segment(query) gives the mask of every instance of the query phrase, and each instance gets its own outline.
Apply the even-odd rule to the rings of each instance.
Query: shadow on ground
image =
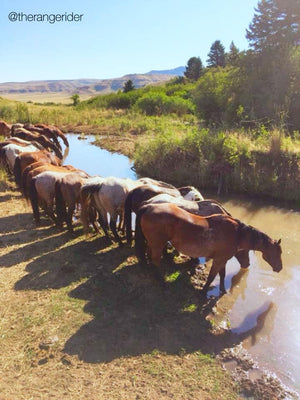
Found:
[[[217,335],[212,332],[212,325],[206,318],[218,301],[217,297],[206,299],[199,297],[199,293],[191,284],[190,276],[187,272],[189,263],[175,264],[169,260],[162,267],[167,275],[180,268],[182,272],[163,289],[154,279],[149,270],[144,270],[135,261],[133,249],[126,246],[120,248],[116,245],[112,245],[103,237],[97,236],[84,240],[81,229],[77,229],[75,235],[71,235],[64,231],[59,233],[56,228],[47,226],[31,234],[40,239],[1,257],[0,261],[12,266],[9,261],[12,256],[16,260],[29,260],[26,269],[27,274],[15,283],[15,290],[36,290],[57,289],[68,286],[74,282],[80,282],[76,288],[69,293],[70,297],[86,300],[84,311],[94,316],[93,320],[84,325],[66,341],[64,352],[71,355],[76,355],[82,360],[89,363],[108,362],[119,357],[139,355],[157,350],[171,354],[201,350],[203,353],[216,354],[225,348],[234,346],[255,332],[255,326],[239,335],[228,331],[221,331]],[[18,236],[11,235],[10,240],[15,241]]]

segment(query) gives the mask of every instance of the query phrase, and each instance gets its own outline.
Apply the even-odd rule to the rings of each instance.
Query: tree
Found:
[[[73,106],[77,106],[80,102],[80,98],[78,94],[74,94],[70,97],[73,102]]]
[[[233,66],[237,66],[240,57],[240,53],[239,50],[235,45],[233,41],[232,41],[230,45],[230,50],[228,54],[226,54],[226,59],[228,64]]]
[[[202,74],[203,70],[203,65],[201,59],[198,57],[191,57],[188,61],[184,74],[186,77],[187,78],[193,81],[197,81]]]
[[[255,10],[256,12],[249,26],[249,30],[246,30],[246,36],[253,50],[257,52],[260,52],[268,50],[277,50],[280,48],[290,47],[300,43],[300,33],[299,29],[300,13],[300,0],[261,0]]]
[[[245,76],[247,76],[248,88],[249,88],[248,99],[251,103],[251,108],[254,112],[256,118],[268,118],[273,122],[281,124],[284,120],[291,129],[299,129],[299,119],[295,118],[299,111],[295,114],[294,103],[299,103],[299,71],[297,71],[295,60],[299,59],[299,55],[300,33],[299,29],[300,13],[300,0],[261,0],[255,10],[255,14],[249,28],[246,32],[246,36],[252,49],[247,57],[248,63],[245,67]]]
[[[123,92],[126,93],[135,89],[134,85],[131,79],[130,79],[126,81],[123,87]]]
[[[220,66],[221,67],[225,67],[226,63],[225,58],[225,49],[220,40],[216,40],[212,45],[209,52],[207,62],[209,67],[216,67]]]

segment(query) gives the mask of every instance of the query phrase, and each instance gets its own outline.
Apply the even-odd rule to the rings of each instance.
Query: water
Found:
[[[110,176],[114,176],[122,178],[129,178],[136,179],[136,173],[131,169],[132,165],[128,157],[115,153],[111,153],[104,149],[91,145],[91,141],[95,140],[93,136],[86,136],[87,140],[79,140],[77,134],[67,134],[67,136],[70,146],[68,154],[63,164],[70,164],[80,169],[82,169],[91,175],[100,175],[104,177]]]
[[[288,386],[300,392],[300,289],[300,213],[294,211],[259,203],[236,199],[223,202],[226,209],[237,218],[263,231],[276,240],[282,237],[283,261],[283,270],[278,274],[273,272],[271,268],[262,258],[259,252],[250,252],[250,266],[246,271],[240,270],[238,263],[233,259],[228,262],[225,284],[228,294],[219,301],[230,307],[229,320],[231,329],[235,332],[241,334],[253,328],[252,335],[244,340],[244,345],[261,366],[275,373]],[[78,140],[76,135],[67,135],[70,143],[70,152],[65,162],[82,169],[92,175],[127,177],[135,179],[136,175],[131,168],[132,164],[125,156],[111,153],[107,151],[91,145],[92,137],[87,140]],[[218,295],[219,291],[217,277],[214,283],[216,287],[210,291],[208,295]]]

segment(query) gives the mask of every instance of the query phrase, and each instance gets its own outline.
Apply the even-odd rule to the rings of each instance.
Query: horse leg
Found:
[[[116,227],[116,222],[115,217],[114,219],[111,215],[110,220],[110,225],[109,223],[110,228],[112,231],[116,241],[118,242],[120,246],[122,246],[122,242],[119,236],[118,235]]]
[[[155,279],[159,282],[162,287],[166,287],[166,283],[162,274],[161,273],[159,268],[162,254],[165,247],[165,244],[152,243],[149,245],[151,260],[152,273]]]
[[[226,293],[225,284],[226,267],[226,266],[225,264],[224,268],[219,271],[220,283],[220,292],[221,294],[225,294]]]
[[[216,276],[223,268],[224,270],[224,278],[225,276],[225,270],[226,260],[222,259],[220,260],[214,259],[213,262],[211,269],[208,276],[207,281],[204,286],[201,293],[206,294],[209,288],[211,283],[212,283]]]
[[[54,213],[53,206],[53,204],[51,204],[47,203],[46,206],[46,212],[47,214],[52,220],[57,227],[61,227],[61,223],[58,220]]]
[[[73,205],[69,205],[66,218],[67,226],[70,233],[73,233],[72,219],[75,208],[75,204],[71,204]]]
[[[98,213],[98,221],[105,234],[105,235],[111,242],[111,240],[107,227],[108,229],[108,224],[107,219],[106,217],[105,219],[100,211]]]
[[[239,250],[235,255],[235,256],[238,261],[240,265],[240,267],[245,269],[249,267],[250,263],[249,256],[249,251],[245,250]]]

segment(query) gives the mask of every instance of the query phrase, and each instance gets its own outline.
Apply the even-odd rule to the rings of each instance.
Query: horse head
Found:
[[[262,252],[263,259],[271,266],[274,272],[280,272],[282,268],[282,261],[281,256],[282,250],[280,245],[281,243],[281,239],[277,240],[279,241],[270,240],[264,248]]]

